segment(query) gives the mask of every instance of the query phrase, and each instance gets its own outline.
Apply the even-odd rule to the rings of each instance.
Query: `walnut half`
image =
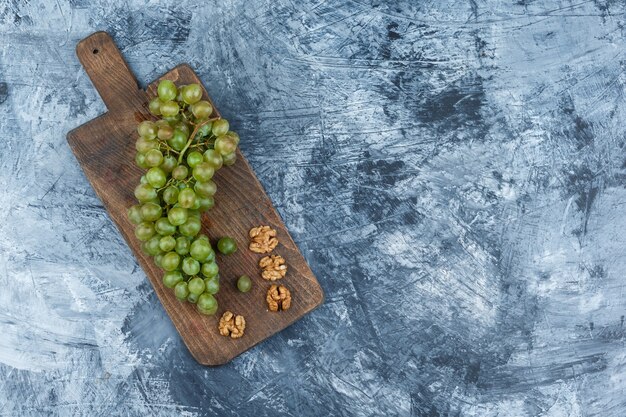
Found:
[[[279,255],[264,256],[259,262],[259,266],[263,269],[262,277],[266,280],[274,281],[285,277],[287,270],[287,266],[283,257]]]
[[[281,310],[286,310],[290,308],[291,302],[291,296],[290,292],[288,288],[282,285],[279,286],[275,285],[271,285],[267,292],[266,300],[268,304],[268,309],[275,312]]]
[[[239,338],[243,336],[246,325],[244,317],[240,315],[234,315],[231,311],[226,311],[222,316],[219,322],[218,328],[221,335],[225,336],[229,336],[234,339]]]
[[[249,231],[249,236],[251,239],[249,246],[250,250],[257,253],[268,253],[272,251],[278,244],[278,240],[276,237],[276,231],[268,226],[261,226],[253,228]]]

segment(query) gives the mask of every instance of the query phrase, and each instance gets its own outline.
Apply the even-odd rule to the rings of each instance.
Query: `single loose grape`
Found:
[[[240,292],[244,293],[249,292],[252,286],[252,282],[249,276],[245,275],[241,275],[237,281],[237,287]]]
[[[185,237],[181,236],[176,239],[176,243],[175,250],[179,255],[183,256],[188,254],[190,250],[190,241]]]
[[[156,149],[150,149],[145,155],[146,164],[150,166],[151,167],[158,167],[163,161],[163,155],[160,150]]]
[[[157,90],[158,97],[161,101],[165,101],[174,100],[178,94],[178,90],[173,82],[169,80],[161,80],[158,85]]]
[[[156,198],[157,198],[157,193],[155,189],[148,184],[140,184],[134,189],[134,194],[138,201],[143,202],[147,202]]]
[[[212,250],[212,249],[209,243],[201,239],[197,239],[191,244],[189,252],[192,257],[198,261],[203,262],[207,257]]]
[[[214,120],[212,127],[212,131],[213,135],[218,136],[223,135],[228,132],[229,128],[229,124],[227,120],[225,119],[219,119],[215,121]]]
[[[203,263],[201,269],[201,274],[208,278],[212,278],[216,276],[219,272],[219,268],[216,262],[210,261],[212,262]]]
[[[215,150],[219,152],[223,156],[233,153],[236,149],[236,144],[233,138],[229,136],[224,135],[222,136],[218,136],[215,142]]]
[[[201,87],[197,84],[190,84],[182,88],[182,98],[184,102],[188,104],[192,104],[197,103],[201,99],[202,95],[202,91]]]
[[[163,140],[167,140],[171,139],[174,133],[174,129],[170,126],[168,125],[164,125],[166,126],[161,126],[159,127],[157,135],[159,139]]]
[[[171,224],[168,219],[169,218],[163,217],[162,217],[155,222],[155,229],[160,235],[165,236],[173,235],[176,231],[176,226]]]
[[[171,224],[175,226],[179,226],[183,224],[187,221],[188,217],[186,209],[181,207],[173,207],[168,212],[168,219]]]
[[[208,210],[214,207],[215,203],[214,199],[211,195],[210,197],[200,197],[196,200],[199,202],[199,210],[203,212]]]
[[[175,285],[174,290],[174,291],[176,298],[182,301],[186,300],[189,295],[188,285],[187,282],[180,282]]]
[[[203,153],[204,160],[214,168],[214,170],[217,170],[221,168],[223,164],[223,160],[222,156],[219,152],[214,149],[208,149]]]
[[[136,225],[142,222],[143,220],[141,214],[141,206],[139,205],[133,205],[128,209],[127,213],[128,217],[131,222],[132,223]]]
[[[156,256],[157,254],[162,253],[162,251],[159,246],[159,242],[160,240],[158,235],[154,236],[144,243],[145,247],[147,253],[152,256]]]
[[[189,217],[185,223],[179,226],[179,230],[182,235],[189,237],[193,237],[198,234],[201,228],[201,223],[200,219],[193,217]]]
[[[160,108],[160,101],[158,97],[156,97],[149,101],[149,109],[150,113],[156,116],[160,116],[161,115]]]
[[[136,226],[135,230],[135,234],[137,238],[141,241],[146,241],[152,237],[155,233],[154,225],[152,222],[148,222],[144,221]]]
[[[237,244],[235,240],[233,238],[229,237],[223,237],[217,242],[217,247],[220,252],[225,255],[229,255],[235,253],[237,249]]]
[[[138,125],[137,130],[140,136],[146,139],[151,140],[155,139],[157,134],[157,128],[152,121],[147,121],[147,120],[142,122]]]
[[[198,261],[191,257],[187,257],[183,259],[182,266],[183,272],[184,272],[188,275],[192,276],[197,275],[200,271],[200,264]]]
[[[159,167],[154,166],[147,171],[146,176],[147,182],[153,187],[157,189],[161,188],[165,185],[167,180],[167,176],[165,172]]]
[[[204,182],[209,181],[213,177],[214,173],[214,169],[209,163],[205,162],[201,162],[193,168],[193,176],[197,181]]]
[[[224,165],[229,166],[233,165],[236,161],[237,157],[235,152],[233,152],[233,153],[225,155],[224,155],[223,159],[224,161]]]
[[[194,187],[195,192],[199,195],[206,197],[210,197],[214,195],[217,191],[217,187],[214,181],[210,180],[204,182],[197,181]]]
[[[215,298],[211,294],[207,293],[203,293],[198,297],[197,304],[198,308],[202,310],[209,311],[211,311],[216,308],[217,304],[217,302]]]
[[[177,115],[178,115],[180,109],[178,103],[177,103],[173,101],[165,101],[160,104],[160,110],[162,115],[166,117],[173,117]]]
[[[178,198],[178,202],[182,208],[192,208],[194,204],[196,199],[196,195],[192,188],[185,188],[179,192]]]
[[[141,208],[141,215],[143,220],[153,222],[157,220],[161,217],[162,211],[161,207],[157,204],[149,202],[142,205]]]
[[[220,285],[219,276],[216,276],[212,278],[206,278],[204,279],[205,285],[205,291],[211,294],[217,294],[219,291]]]
[[[183,276],[181,272],[179,271],[169,271],[164,274],[162,281],[163,280],[164,285],[169,288],[173,288],[183,281]]]
[[[203,279],[198,277],[196,277],[191,279],[188,283],[188,288],[190,293],[194,294],[199,295],[203,293],[205,289],[205,285]]]
[[[177,159],[172,155],[165,155],[162,163],[159,167],[166,173],[171,173],[173,169],[177,166]]]
[[[183,180],[187,178],[188,174],[188,168],[184,165],[178,165],[172,172],[172,177],[178,180]]]
[[[168,204],[172,205],[177,203],[178,199],[179,191],[177,187],[173,186],[168,186],[163,192],[163,200]]]
[[[212,106],[209,102],[205,100],[201,100],[191,106],[191,110],[194,116],[198,119],[207,119],[211,114],[213,110]]]
[[[163,257],[161,261],[161,266],[164,270],[168,271],[172,271],[176,269],[178,266],[180,262],[180,256],[175,252],[167,252]]]
[[[199,152],[195,151],[193,151],[188,154],[187,159],[187,163],[191,169],[203,162],[203,155]]]
[[[174,237],[170,236],[164,236],[160,238],[159,243],[159,247],[162,251],[166,252],[170,252],[171,251],[175,248],[176,244],[176,240]]]

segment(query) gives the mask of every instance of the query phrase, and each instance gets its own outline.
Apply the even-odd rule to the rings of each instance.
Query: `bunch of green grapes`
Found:
[[[229,121],[214,116],[210,102],[202,99],[202,89],[197,83],[177,87],[172,81],[164,80],[158,84],[158,96],[149,101],[149,110],[157,121],[142,121],[137,128],[139,136],[136,142],[136,164],[147,171],[133,192],[139,203],[129,208],[128,217],[135,226],[135,235],[142,243],[143,251],[152,256],[157,266],[164,270],[163,282],[166,287],[173,289],[176,297],[196,304],[201,313],[211,315],[217,311],[217,302],[214,296],[219,290],[219,268],[215,261],[215,253],[207,237],[201,233],[201,214],[214,206],[214,196],[218,187],[212,179],[215,172],[224,165],[235,164],[239,135],[229,130]]]

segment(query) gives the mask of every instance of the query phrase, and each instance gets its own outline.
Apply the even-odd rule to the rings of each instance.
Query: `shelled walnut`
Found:
[[[291,302],[291,294],[288,288],[282,285],[279,286],[275,285],[271,285],[267,292],[266,300],[268,304],[268,309],[275,312],[281,310],[286,310],[290,308]]]
[[[283,257],[279,255],[264,256],[259,262],[259,266],[263,269],[262,276],[265,280],[274,281],[285,277],[287,270],[287,266]]]
[[[253,228],[249,231],[249,236],[251,240],[249,247],[250,250],[257,253],[268,253],[272,251],[278,244],[278,240],[276,237],[276,231],[268,226],[261,226]]]
[[[231,311],[226,311],[220,319],[218,326],[220,334],[224,336],[229,336],[234,339],[239,338],[243,336],[246,325],[244,317],[240,315],[234,315]]]

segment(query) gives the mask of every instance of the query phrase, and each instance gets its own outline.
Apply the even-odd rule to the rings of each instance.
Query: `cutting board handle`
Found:
[[[113,40],[107,32],[100,31],[94,33],[77,43],[76,51],[78,58],[110,112],[119,112],[133,108],[141,107],[145,99],[144,93]]]

